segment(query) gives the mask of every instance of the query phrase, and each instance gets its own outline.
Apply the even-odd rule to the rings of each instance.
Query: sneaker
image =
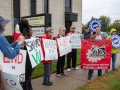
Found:
[[[91,76],[88,76],[88,80],[91,80]]]
[[[76,68],[72,68],[72,69],[79,70],[79,68],[75,67]]]
[[[68,69],[66,70],[70,72],[71,71],[69,67]]]
[[[53,84],[53,83],[49,81],[49,83]]]
[[[113,70],[113,71],[118,72],[117,70]]]

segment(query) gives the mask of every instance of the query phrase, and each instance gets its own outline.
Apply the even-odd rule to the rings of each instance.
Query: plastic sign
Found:
[[[17,75],[14,75],[3,72],[2,71],[0,75],[2,87],[4,90],[23,90],[20,84],[17,79]]]
[[[113,39],[112,46],[115,48],[120,48],[120,36],[116,34],[112,34],[114,35],[111,35],[110,39]]]
[[[89,22],[88,26],[91,31],[91,32],[95,32],[96,28],[97,26],[98,28],[98,26],[102,28],[102,21],[101,23],[99,19],[93,19]]]

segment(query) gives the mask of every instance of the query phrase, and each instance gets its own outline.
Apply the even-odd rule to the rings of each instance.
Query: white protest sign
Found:
[[[46,62],[48,60],[53,60],[58,59],[57,49],[57,45],[55,40],[43,39],[43,42],[45,54],[45,58]]]
[[[62,56],[72,51],[71,46],[70,40],[70,36],[66,36],[68,37],[64,37],[57,39],[58,44],[59,48],[60,56]]]
[[[23,90],[19,82],[18,83],[17,75],[14,75],[3,72],[2,71],[0,76],[1,78],[1,84],[3,85],[1,85],[4,90]]]
[[[80,34],[70,34],[71,40],[71,47],[74,48],[81,48],[81,42],[80,38],[81,40]]]
[[[1,58],[0,63],[2,67],[2,71],[7,73],[17,75],[19,83],[20,82],[24,82],[25,80],[25,70],[26,56],[26,50],[20,50],[19,54],[13,59],[11,59],[7,58],[0,50],[0,56]]]
[[[36,65],[37,65],[44,59],[43,56],[43,52],[42,51],[40,42],[38,38],[30,38],[32,39],[27,39],[25,40],[27,44],[28,45],[26,45],[29,56],[32,66],[33,69]]]

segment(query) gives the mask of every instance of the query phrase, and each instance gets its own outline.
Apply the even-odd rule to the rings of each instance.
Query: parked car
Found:
[[[107,32],[100,32],[100,34],[104,36],[106,39],[108,35],[108,33]]]

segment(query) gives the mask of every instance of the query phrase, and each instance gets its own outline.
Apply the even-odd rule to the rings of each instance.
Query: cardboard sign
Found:
[[[43,39],[43,42],[45,54],[45,58],[46,62],[48,60],[53,60],[58,59],[57,49],[57,45],[55,40]]]
[[[2,87],[4,90],[23,90],[20,84],[17,79],[17,75],[14,75],[3,72],[1,72],[1,76],[0,74]]]
[[[82,69],[93,70],[105,70],[110,68],[111,57],[112,43],[110,40],[82,40],[81,45],[81,67]]]
[[[8,58],[4,55],[3,54],[0,50],[0,56],[1,58],[0,63],[2,67],[2,71],[10,74],[19,75],[17,76],[18,78],[19,83],[20,82],[24,82],[25,80],[25,70],[26,56],[26,50],[20,50],[20,52],[14,59],[10,59]]]
[[[40,42],[38,38],[30,38],[32,39],[27,39],[25,40],[27,44],[28,45],[26,45],[29,56],[32,66],[32,68],[33,68],[40,63],[43,59],[43,52],[42,51]]]
[[[71,44],[72,48],[81,48],[81,39],[80,34],[70,34],[71,40]]]
[[[66,55],[68,53],[72,51],[71,46],[70,40],[70,36],[66,36],[68,37],[64,37],[57,39],[58,44],[59,48],[60,56]]]

